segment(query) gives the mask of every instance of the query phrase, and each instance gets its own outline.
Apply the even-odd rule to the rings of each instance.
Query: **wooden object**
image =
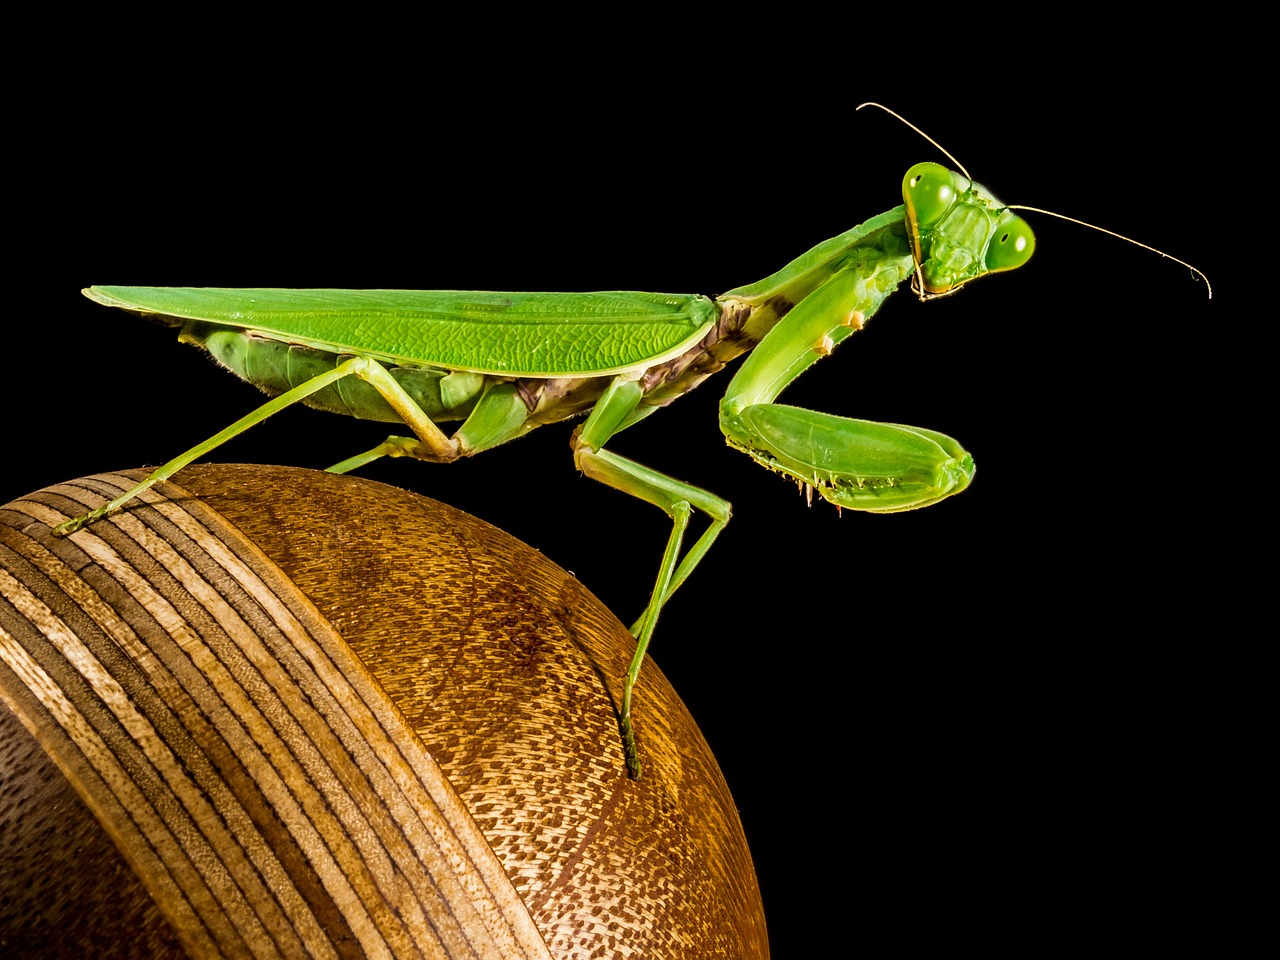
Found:
[[[0,951],[107,957],[428,957],[432,958],[767,957],[759,890],[733,802],[702,737],[655,664],[647,662],[635,705],[646,771],[639,783],[626,779],[615,708],[633,641],[619,622],[572,577],[534,550],[481,521],[424,498],[369,481],[289,468],[206,465],[191,467],[118,515],[61,541],[49,529],[127,488],[141,472],[101,475],[50,488],[0,508],[0,748]]]

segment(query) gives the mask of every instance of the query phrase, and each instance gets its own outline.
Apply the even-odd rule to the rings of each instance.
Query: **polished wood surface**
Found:
[[[646,767],[639,783],[626,778],[617,727],[616,702],[632,643],[623,626],[570,575],[501,531],[441,504],[369,481],[289,468],[193,466],[136,507],[63,541],[49,537],[48,527],[129,485],[133,475],[102,475],[38,492],[3,509],[0,691],[8,705],[0,785],[1,854],[0,935],[47,943],[111,945],[100,956],[367,955],[443,957],[765,957],[768,953],[758,887],[731,797],[697,728],[655,665],[647,662],[635,707]],[[84,851],[89,870],[48,870],[71,849]]]

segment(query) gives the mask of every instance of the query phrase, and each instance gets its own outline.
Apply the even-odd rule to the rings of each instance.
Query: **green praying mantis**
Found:
[[[954,438],[923,428],[850,419],[773,402],[797,376],[866,324],[887,296],[908,280],[922,301],[949,294],[982,275],[1018,268],[1032,256],[1036,242],[1028,222],[963,173],[926,161],[910,168],[903,179],[903,204],[818,245],[768,277],[715,297],[631,292],[519,293],[456,291],[90,287],[84,293],[98,303],[160,318],[240,377],[274,396],[269,402],[169,462],[117,499],[55,528],[61,537],[120,510],[138,494],[271,415],[295,403],[406,427],[412,436],[395,436],[328,469],[343,474],[385,456],[447,462],[488,450],[547,424],[586,415],[571,441],[576,465],[583,474],[661,508],[672,524],[649,602],[631,630],[637,643],[624,680],[619,720],[628,775],[638,779],[642,768],[631,711],[634,687],[662,608],[693,572],[730,519],[730,503],[710,492],[610,452],[610,439],[688,392],[733,360],[747,353],[720,402],[719,423],[729,445],[841,508],[886,514],[925,507],[965,490],[974,476],[974,460]],[[686,550],[685,533],[695,510],[707,516],[709,526]],[[451,434],[439,425],[461,420]]]

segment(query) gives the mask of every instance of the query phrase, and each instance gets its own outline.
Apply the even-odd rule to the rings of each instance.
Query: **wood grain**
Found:
[[[647,774],[638,784],[625,778],[615,706],[632,642],[624,629],[573,577],[500,530],[432,501],[368,481],[288,468],[200,466],[155,489],[149,500],[64,541],[51,538],[48,527],[128,487],[135,474],[103,475],[44,490],[0,510],[0,691],[8,705],[0,810],[9,856],[0,879],[0,936],[84,946],[105,936],[118,956],[764,957],[768,950],[754,872],[730,796],[694,723],[652,662],[646,665],[636,705]],[[53,875],[46,868],[69,844],[93,853],[94,870]]]

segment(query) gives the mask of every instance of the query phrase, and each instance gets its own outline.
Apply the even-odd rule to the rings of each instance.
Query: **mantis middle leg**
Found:
[[[631,714],[632,693],[662,607],[698,564],[731,517],[730,503],[712,493],[602,449],[607,440],[625,426],[643,395],[639,383],[618,378],[606,390],[573,441],[575,462],[585,475],[661,508],[674,522],[650,600],[631,632],[638,642],[624,681],[620,718],[628,774],[633,779],[640,778],[641,768]],[[699,509],[710,517],[710,525],[683,557],[679,556],[692,510]]]

